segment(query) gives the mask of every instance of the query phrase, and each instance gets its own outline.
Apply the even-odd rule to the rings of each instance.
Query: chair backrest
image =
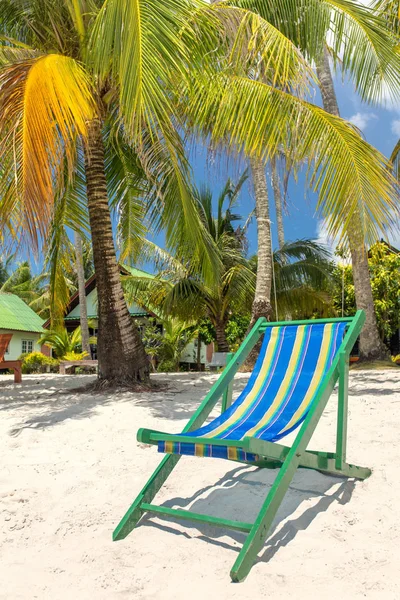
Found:
[[[313,401],[319,392],[322,382],[341,346],[347,323],[341,322],[312,324],[312,321],[303,325],[285,324],[267,327],[260,352],[254,369],[243,391],[232,405],[219,417],[199,430],[207,437],[217,436],[221,438],[238,439],[249,436],[274,441],[286,435],[304,420]]]
[[[0,334],[0,362],[4,361],[4,356],[8,346],[12,338],[12,334]]]

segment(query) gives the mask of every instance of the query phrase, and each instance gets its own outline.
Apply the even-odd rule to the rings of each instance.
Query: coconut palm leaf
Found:
[[[352,215],[359,210],[364,235],[371,240],[376,238],[381,227],[392,224],[393,212],[397,211],[395,183],[388,169],[388,163],[384,156],[362,139],[354,127],[317,107],[258,81],[222,74],[205,83],[199,76],[193,84],[188,105],[189,116],[197,122],[197,133],[206,132],[217,144],[220,139],[229,139],[238,151],[258,155],[265,160],[268,156],[276,153],[279,148],[295,147],[297,161],[308,160],[307,176],[311,188],[319,194],[318,208],[327,219],[329,231],[332,235],[342,235],[348,226]]]
[[[355,0],[300,0],[232,0],[232,3],[259,13],[265,19],[276,26],[280,31],[297,45],[309,60],[315,60],[320,57],[327,39],[331,47],[333,60],[346,72],[350,72],[358,92],[364,100],[377,102],[389,94],[394,100],[399,98],[400,66],[399,57],[396,52],[397,40],[389,31],[384,17],[371,8]]]
[[[70,231],[77,231],[83,236],[88,233],[89,228],[86,199],[86,187],[82,152],[80,150],[76,159],[76,169],[74,177],[70,181],[67,168],[64,174],[64,187],[60,189],[54,203],[50,230],[45,247],[46,252],[45,259],[45,265],[49,273],[49,300],[51,321],[53,326],[57,327],[62,323],[66,306],[69,300],[71,291],[75,291],[72,287],[69,278],[69,274],[75,271],[75,251],[70,236]]]
[[[145,221],[146,209],[145,199],[148,193],[149,185],[137,154],[126,144],[121,135],[117,136],[109,136],[106,148],[105,166],[110,204],[117,221],[117,242],[120,252],[120,261],[134,264],[137,260],[144,237],[147,230]]]
[[[52,206],[57,187],[63,175],[65,162],[68,166],[68,172],[72,176],[76,153],[76,136],[86,134],[86,122],[94,115],[94,107],[88,78],[79,64],[69,57],[53,54],[9,65],[0,70],[0,104],[1,108],[0,131],[0,154],[2,158],[2,178],[0,184],[0,216],[6,224],[10,216],[21,212],[24,226],[33,242],[38,246],[38,234],[44,238],[51,218]]]
[[[377,0],[373,3],[373,7],[380,15],[386,22],[391,30],[398,36],[400,32],[400,4],[399,0]]]

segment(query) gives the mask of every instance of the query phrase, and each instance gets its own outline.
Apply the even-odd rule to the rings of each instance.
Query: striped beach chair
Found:
[[[327,473],[363,479],[371,474],[370,469],[347,464],[346,459],[347,421],[347,394],[349,355],[365,321],[364,311],[358,311],[354,318],[272,323],[260,318],[181,434],[169,434],[147,429],[139,429],[137,436],[139,442],[156,445],[159,452],[167,454],[114,531],[113,540],[125,538],[146,512],[203,522],[247,532],[248,536],[231,571],[233,581],[240,581],[246,577],[265,541],[276,513],[298,467],[312,468]],[[265,468],[279,468],[278,474],[254,523],[243,523],[150,504],[182,455],[225,459]],[[307,451],[307,446],[334,387],[339,379],[336,451],[332,452]],[[233,377],[262,335],[263,341],[255,367],[244,389],[235,401],[231,402]],[[203,424],[221,396],[224,410],[208,424]],[[282,445],[278,441],[300,426],[299,431],[291,447]]]

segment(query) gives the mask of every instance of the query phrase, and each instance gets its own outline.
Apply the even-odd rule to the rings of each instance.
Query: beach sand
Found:
[[[231,584],[229,573],[244,539],[244,534],[192,523],[145,517],[142,522],[124,541],[111,542],[112,531],[161,459],[155,448],[136,443],[136,429],[146,427],[179,433],[217,376],[205,374],[156,375],[157,380],[169,383],[164,392],[136,394],[131,392],[97,395],[77,393],[72,389],[91,381],[91,376],[25,375],[22,385],[14,385],[11,377],[0,377],[0,573],[0,599],[103,600],[260,599],[360,599],[400,599],[400,371],[387,371],[351,372],[349,405],[348,462],[373,468],[373,475],[364,482],[331,477],[305,469],[297,471],[265,545],[245,583]],[[253,521],[277,473],[221,460],[184,457],[154,501],[160,504],[243,521]],[[334,450],[336,397],[334,393],[311,441],[309,448]],[[237,393],[247,380],[242,373],[234,387]]]

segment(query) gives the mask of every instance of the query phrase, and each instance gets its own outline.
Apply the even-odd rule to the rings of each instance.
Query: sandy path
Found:
[[[373,476],[363,483],[337,479],[301,469],[296,475],[264,549],[246,582],[231,585],[229,573],[244,535],[204,526],[149,518],[123,542],[111,543],[111,532],[160,459],[155,449],[137,445],[135,437],[137,427],[147,426],[166,431],[180,431],[215,377],[182,374],[170,377],[170,390],[163,394],[124,394],[92,397],[67,391],[91,378],[83,376],[25,376],[22,386],[13,386],[10,378],[0,377],[0,547],[0,599],[103,600],[131,599],[146,600],[294,598],[355,599],[359,598],[400,599],[400,541],[400,442],[400,372],[352,372],[351,377],[348,461],[373,468]],[[276,473],[258,470],[222,460],[183,458],[159,495],[157,502],[244,521],[253,520]],[[309,447],[333,449],[336,398],[332,398]],[[242,374],[237,390],[246,382]]]

